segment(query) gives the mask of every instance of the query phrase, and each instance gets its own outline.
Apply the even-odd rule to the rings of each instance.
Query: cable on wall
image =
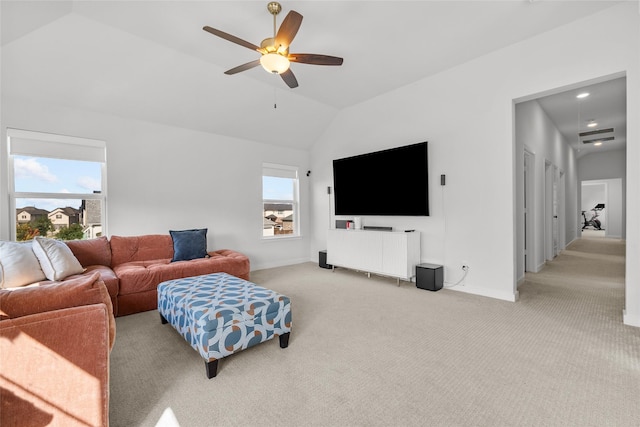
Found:
[[[447,231],[446,208],[444,190],[444,185],[441,185],[441,201],[443,220],[443,237],[442,242],[443,264],[443,269],[446,265],[446,241]]]
[[[447,220],[445,198],[445,175],[441,175],[441,204],[443,212],[443,224],[444,236],[442,245],[443,261],[443,269],[446,265],[446,248],[447,224]],[[462,276],[459,280],[454,283],[444,281],[443,288],[452,288],[459,285],[463,282],[467,275],[469,270],[469,266],[464,265],[462,268],[464,272]]]
[[[454,284],[446,285],[449,282],[445,282],[445,285],[443,285],[443,288],[449,289],[459,285],[459,284],[463,282],[467,275],[469,270],[469,267],[467,266],[463,266],[462,268],[464,272],[463,276],[455,283]]]
[[[334,228],[332,226],[332,215],[331,196],[331,187],[329,186],[327,187],[328,201],[328,215],[329,221],[328,228],[330,229]]]

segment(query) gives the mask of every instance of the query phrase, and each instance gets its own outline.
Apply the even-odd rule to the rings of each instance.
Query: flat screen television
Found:
[[[427,142],[419,143],[375,152],[333,160],[335,215],[390,216],[429,216],[428,179],[428,163]]]

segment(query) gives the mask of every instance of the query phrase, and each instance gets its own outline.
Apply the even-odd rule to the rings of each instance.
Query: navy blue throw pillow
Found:
[[[189,260],[207,257],[207,239],[206,241],[207,228],[203,229],[199,229],[175,231],[169,231],[173,241],[174,255],[171,262]]]

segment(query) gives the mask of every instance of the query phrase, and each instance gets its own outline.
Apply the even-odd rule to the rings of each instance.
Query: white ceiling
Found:
[[[610,80],[586,85],[539,98],[538,102],[576,152],[579,158],[586,154],[611,150],[617,150],[626,148],[626,78],[620,77]],[[615,139],[608,141],[603,141],[601,146],[595,146],[593,142],[584,144],[584,141],[590,141],[611,137]],[[613,131],[580,137],[579,133],[608,130],[613,128]],[[577,95],[583,93],[590,93],[586,98],[578,99]],[[591,120],[598,124],[594,127],[586,126]]]
[[[223,71],[258,58],[260,54],[207,33],[201,29],[206,24],[256,44],[273,33],[273,23],[264,1],[1,1],[2,96],[15,97],[184,127],[217,134],[303,149],[311,147],[341,109],[347,108],[397,88],[619,3],[614,1],[479,1],[282,1],[283,11],[278,17],[278,26],[288,11],[294,9],[305,17],[291,47],[291,52],[324,54],[344,57],[343,67],[333,67],[291,64],[300,86],[290,90],[281,79],[258,67],[233,76],[224,75]],[[549,113],[562,131],[570,119]],[[543,108],[563,110],[550,100]]]

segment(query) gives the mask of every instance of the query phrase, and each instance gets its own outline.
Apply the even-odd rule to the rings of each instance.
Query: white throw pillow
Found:
[[[22,242],[0,241],[0,288],[11,288],[18,287],[45,280],[45,275],[40,266],[38,259],[33,251],[31,242]]]
[[[63,241],[36,236],[33,240],[33,250],[39,261],[42,269],[47,279],[54,281],[61,280],[71,275],[81,273],[85,270],[83,268],[68,246]]]

